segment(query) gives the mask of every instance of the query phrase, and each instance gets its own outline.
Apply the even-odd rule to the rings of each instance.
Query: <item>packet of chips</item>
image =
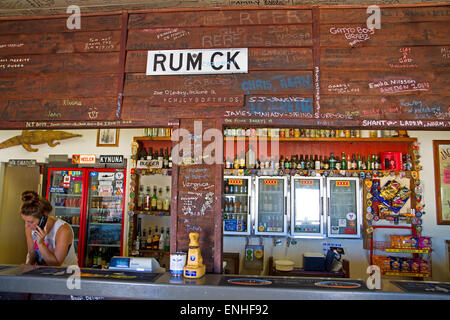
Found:
[[[389,180],[383,187],[380,193],[380,195],[383,199],[387,200],[391,200],[393,199],[400,188],[400,183],[394,180]]]

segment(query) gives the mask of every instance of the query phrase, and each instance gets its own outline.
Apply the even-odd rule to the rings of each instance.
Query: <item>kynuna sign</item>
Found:
[[[174,50],[148,51],[146,75],[170,75],[193,74],[219,74],[248,73],[248,52],[247,48],[234,48],[232,49],[198,49]]]

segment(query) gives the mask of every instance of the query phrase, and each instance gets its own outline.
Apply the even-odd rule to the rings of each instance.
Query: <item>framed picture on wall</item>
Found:
[[[433,140],[434,167],[435,171],[436,204],[437,222],[438,225],[450,225],[450,140]]]
[[[118,146],[119,138],[119,129],[98,129],[97,136],[97,147],[116,147]]]

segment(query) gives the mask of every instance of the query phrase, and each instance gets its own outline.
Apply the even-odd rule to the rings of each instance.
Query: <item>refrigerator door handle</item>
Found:
[[[287,196],[284,197],[284,203],[285,201],[284,206],[284,215],[287,216],[288,206]]]

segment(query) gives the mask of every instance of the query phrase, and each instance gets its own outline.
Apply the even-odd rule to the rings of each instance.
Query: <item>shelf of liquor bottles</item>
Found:
[[[164,251],[166,246],[170,252],[169,235],[170,226],[172,171],[172,159],[171,155],[172,143],[168,129],[157,128],[151,133],[151,128],[147,131],[150,136],[138,137],[134,137],[134,147],[132,147],[132,159],[135,160],[130,177],[131,182],[130,187],[130,196],[128,206],[128,211],[131,216],[129,234],[129,252],[133,255],[139,255],[143,256],[152,255],[158,256],[158,250]],[[159,136],[155,136],[159,131],[160,130]]]
[[[281,137],[266,137],[268,136],[261,137],[256,136],[254,137],[224,137],[224,141],[240,141],[263,140],[277,140],[281,142],[381,142],[412,142],[416,141],[416,138],[404,137],[347,137],[349,138],[343,137],[287,137],[289,138]]]
[[[257,137],[253,139],[249,137],[226,137],[224,155],[225,169],[276,169],[325,170],[380,170],[413,171],[416,158],[414,147],[417,143],[417,139],[408,137],[392,138],[333,138],[329,137],[307,138],[281,138]]]

